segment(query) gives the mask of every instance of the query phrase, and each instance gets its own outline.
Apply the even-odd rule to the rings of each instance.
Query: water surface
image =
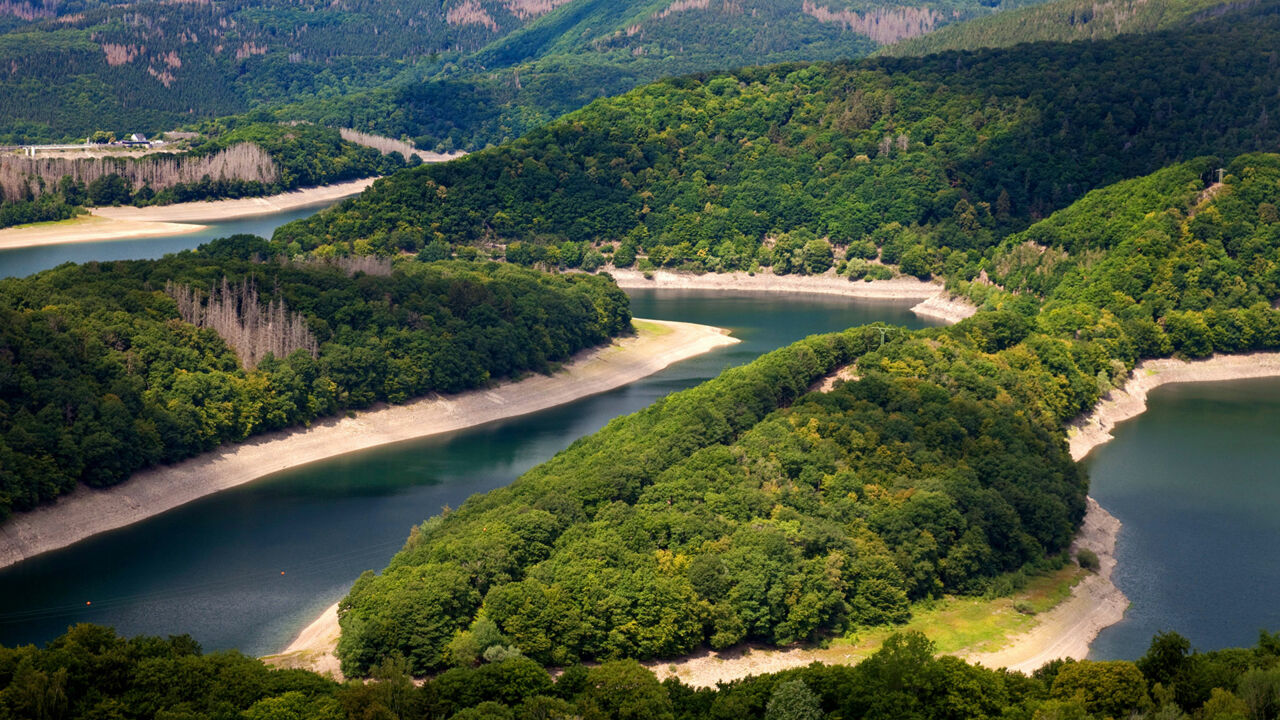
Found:
[[[321,203],[272,214],[217,223],[195,223],[205,225],[205,229],[192,233],[146,238],[99,241],[14,249],[0,251],[0,277],[22,277],[69,262],[106,261],[128,259],[156,259],[168,254],[194,248],[213,239],[241,233],[247,233],[269,238],[280,225],[310,216],[325,207],[332,205],[335,201],[326,201]]]
[[[1132,602],[1122,622],[1103,631],[1092,646],[1091,658],[1133,660],[1144,654],[1154,633],[1175,629],[1201,650],[1256,644],[1259,629],[1280,629],[1280,379],[1225,382],[1165,385],[1151,392],[1146,413],[1117,427],[1114,441],[1097,448],[1087,461],[1091,474],[1091,494],[1124,524],[1117,545],[1116,584]]]
[[[735,295],[711,292],[643,290],[632,293],[635,316],[696,322],[729,328],[743,342],[691,359],[626,387],[538,413],[449,434],[372,449],[290,470],[204,499],[149,520],[0,571],[0,644],[45,642],[76,622],[102,622],[128,634],[191,634],[208,649],[237,648],[256,655],[280,650],[303,625],[340,597],[364,569],[381,569],[403,542],[410,528],[447,505],[456,507],[471,494],[500,487],[616,416],[640,410],[664,395],[701,383],[725,369],[812,334],[878,321],[916,327],[926,325],[901,303],[867,302],[813,295]]]

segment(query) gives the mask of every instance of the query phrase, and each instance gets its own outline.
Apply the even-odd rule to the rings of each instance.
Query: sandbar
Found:
[[[328,419],[305,428],[269,433],[173,465],[143,470],[122,484],[99,491],[82,486],[53,504],[14,516],[0,526],[0,568],[61,548],[92,536],[135,523],[208,495],[249,482],[280,471],[367,448],[452,431],[539,411],[626,385],[690,357],[739,342],[721,329],[698,324],[653,320],[636,320],[637,334],[579,354],[553,375],[536,375],[454,395],[429,397],[402,405],[376,407],[349,417]]]

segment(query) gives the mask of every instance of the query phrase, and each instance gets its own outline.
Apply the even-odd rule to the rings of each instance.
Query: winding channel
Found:
[[[689,387],[807,335],[877,321],[917,327],[929,324],[909,311],[910,302],[859,301],[814,295],[754,295],[692,290],[632,290],[634,315],[727,327],[742,343],[688,360],[631,385],[546,411],[449,434],[358,452],[287,471],[0,571],[0,644],[44,643],[78,621],[108,624],[127,634],[191,634],[208,649],[236,648],[255,656],[276,651],[323,609],[341,597],[361,571],[383,567],[413,525],[477,492],[498,488],[618,415],[634,412],[671,392]],[[1093,495],[1123,522],[1115,581],[1132,602],[1124,622],[1102,631],[1090,657],[1133,659],[1143,654],[1153,633],[1176,628],[1202,649],[1254,643],[1259,629],[1280,630],[1280,448],[1280,379],[1163,386],[1151,394],[1149,411],[1117,428],[1115,439],[1089,456]],[[157,257],[240,231],[269,236],[276,226],[316,212],[308,208],[219,224],[189,235],[0,251],[0,276],[24,275],[65,262]]]

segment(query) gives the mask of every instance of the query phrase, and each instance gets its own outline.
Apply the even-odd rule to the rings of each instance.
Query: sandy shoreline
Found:
[[[172,222],[147,222],[128,220],[118,220],[88,215],[64,221],[43,223],[0,229],[0,251],[6,250],[73,243],[142,238],[190,233],[205,229],[204,225]]]
[[[324,186],[299,189],[271,196],[182,203],[143,207],[130,206],[91,208],[90,212],[93,216],[116,220],[147,222],[178,222],[223,221],[264,215],[334,202],[363,192],[379,178],[372,177]]]
[[[1058,658],[1085,659],[1091,644],[1101,630],[1121,620],[1129,604],[1127,597],[1115,586],[1111,579],[1116,564],[1115,549],[1121,523],[1089,496],[1086,516],[1072,547],[1072,554],[1081,548],[1092,550],[1100,560],[1099,571],[1087,576],[1074,587],[1069,597],[1051,610],[1038,616],[1036,625],[1026,632],[1014,637],[1008,646],[996,651],[963,655],[965,660],[993,668],[1004,668],[1029,674],[1046,663]]]
[[[1070,450],[1074,459],[1081,460],[1096,447],[1114,439],[1110,432],[1119,423],[1137,416],[1146,410],[1148,393],[1161,385],[1190,382],[1213,382],[1273,377],[1280,376],[1280,352],[1257,352],[1231,355],[1217,355],[1205,359],[1190,361],[1163,359],[1143,361],[1135,367],[1131,377],[1122,388],[1111,391],[1090,414],[1072,423],[1068,429]]]
[[[787,275],[781,276],[763,272],[752,275],[744,272],[693,274],[660,270],[651,273],[650,279],[638,270],[609,268],[608,272],[622,289],[686,289],[778,293],[801,293],[831,295],[867,300],[919,300],[911,309],[915,314],[952,324],[976,314],[977,308],[963,298],[951,296],[941,284],[908,277],[870,281],[851,281],[835,274],[833,270],[818,276]]]
[[[137,522],[205,496],[289,468],[375,446],[446,432],[542,410],[626,385],[684,359],[739,342],[718,328],[679,322],[639,320],[640,334],[581,354],[552,376],[534,375],[519,381],[450,396],[428,398],[407,404],[366,410],[353,418],[331,419],[303,429],[268,434],[173,465],[144,471],[122,484],[105,490],[78,489],[55,503],[17,516],[0,525],[0,567],[5,567],[39,554],[67,546],[91,536]]]
[[[1101,563],[1100,571],[1081,582],[1066,601],[1042,616],[1036,627],[1012,639],[1009,646],[996,652],[968,655],[967,659],[992,667],[1003,667],[1028,672],[1057,657],[1081,659],[1087,656],[1090,644],[1103,629],[1121,620],[1129,601],[1110,579],[1116,563],[1114,550],[1121,523],[1089,497],[1089,508],[1075,546],[1089,548],[1097,554]],[[1215,382],[1280,376],[1280,353],[1250,353],[1237,355],[1221,355],[1194,361],[1171,359],[1148,360],[1140,363],[1124,386],[1110,392],[1090,414],[1068,425],[1068,441],[1072,458],[1079,462],[1095,448],[1113,439],[1111,432],[1118,423],[1136,417],[1146,410],[1148,393],[1161,385],[1188,382]]]
[[[329,204],[362,192],[378,178],[367,178],[349,182],[300,190],[264,197],[182,203],[162,206],[89,208],[89,215],[67,220],[0,229],[0,250],[89,242],[145,238],[189,233],[206,229],[200,222],[218,222],[272,214],[279,212]]]

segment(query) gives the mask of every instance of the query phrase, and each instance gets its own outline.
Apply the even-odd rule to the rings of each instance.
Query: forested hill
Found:
[[[948,593],[999,593],[1033,570],[1059,563],[1083,513],[1086,479],[1066,451],[1066,424],[1092,407],[1143,358],[1280,349],[1280,264],[1280,155],[1242,155],[1224,166],[1223,182],[1205,185],[1221,162],[1207,157],[1098,191],[1003,242],[985,269],[1009,287],[956,280],[985,310],[954,327],[913,332],[874,325],[807,339],[610,424],[504,488],[481,495],[415,529],[382,575],[362,575],[340,607],[343,632],[338,648],[347,674],[365,674],[389,657],[403,656],[416,674],[517,651],[547,665],[623,657],[677,657],[707,646],[718,649],[749,641],[783,645],[906,620],[916,603]],[[828,392],[812,392],[817,381],[842,369],[848,380]]]
[[[18,1],[0,3],[0,129],[0,142],[82,137],[96,130],[153,133],[200,119],[297,102],[278,119],[305,119],[392,136],[417,138],[423,149],[471,149],[502,141],[601,96],[674,74],[786,60],[816,60],[863,55],[881,44],[925,32],[954,21],[991,12],[993,0],[435,0],[426,3],[374,0],[326,4],[281,0],[198,3],[76,1],[56,3]]]
[[[1101,3],[1090,0],[1055,0],[1047,3],[951,25],[932,33],[889,45],[876,52],[880,55],[915,56],[948,51],[1011,46],[1024,43],[1047,41],[1063,42],[1107,39],[1123,34],[1143,33],[1174,28],[1223,16],[1255,5],[1250,0],[1113,0]]]
[[[506,244],[517,263],[543,258],[539,246],[603,242],[602,251],[617,248],[615,264],[629,265],[638,253],[653,265],[711,271],[773,266],[775,272],[801,271],[800,250],[825,238],[851,258],[878,258],[914,275],[975,276],[983,256],[1005,236],[1098,187],[1201,154],[1229,156],[1280,144],[1280,53],[1279,3],[1271,2],[1225,19],[1186,28],[1087,44],[1049,43],[922,58],[883,58],[856,63],[773,66],[667,80],[601,101],[503,147],[471,155],[458,162],[401,172],[342,207],[278,229],[275,239],[283,250],[349,252],[357,239],[382,252],[431,244]]]
[[[555,277],[507,265],[453,263],[393,265],[377,260],[296,263],[258,260],[270,256],[262,239],[239,235],[156,261],[69,264],[23,279],[0,279],[0,518],[53,499],[83,483],[97,488],[111,485],[148,466],[172,462],[267,431],[286,428],[381,401],[400,402],[432,392],[456,392],[551,364],[631,330],[628,299],[607,277]]]
[[[255,197],[390,173],[407,165],[404,157],[397,152],[387,153],[346,140],[338,130],[306,124],[255,123],[231,119],[203,124],[198,138],[175,146],[180,150],[133,155],[127,150],[94,158],[40,157],[30,158],[14,153],[0,154],[0,227],[71,218],[81,206],[150,205],[228,198]]]
[[[662,682],[633,659],[571,667],[554,677],[529,659],[515,654],[479,667],[456,668],[432,678],[413,680],[401,661],[384,664],[372,680],[341,683],[301,670],[274,670],[235,652],[204,653],[189,636],[120,638],[109,629],[79,624],[45,647],[0,648],[0,718],[78,720],[123,719],[362,720],[727,720],[1014,720],[1137,718],[1232,720],[1273,717],[1280,704],[1280,637],[1263,631],[1254,647],[1198,652],[1182,636],[1167,632],[1154,637],[1147,653],[1136,661],[1053,661],[1029,676],[970,664],[954,657],[935,657],[933,645],[917,632],[891,637],[882,649],[857,665],[813,666],[760,675],[708,688],[692,688],[672,678]]]

